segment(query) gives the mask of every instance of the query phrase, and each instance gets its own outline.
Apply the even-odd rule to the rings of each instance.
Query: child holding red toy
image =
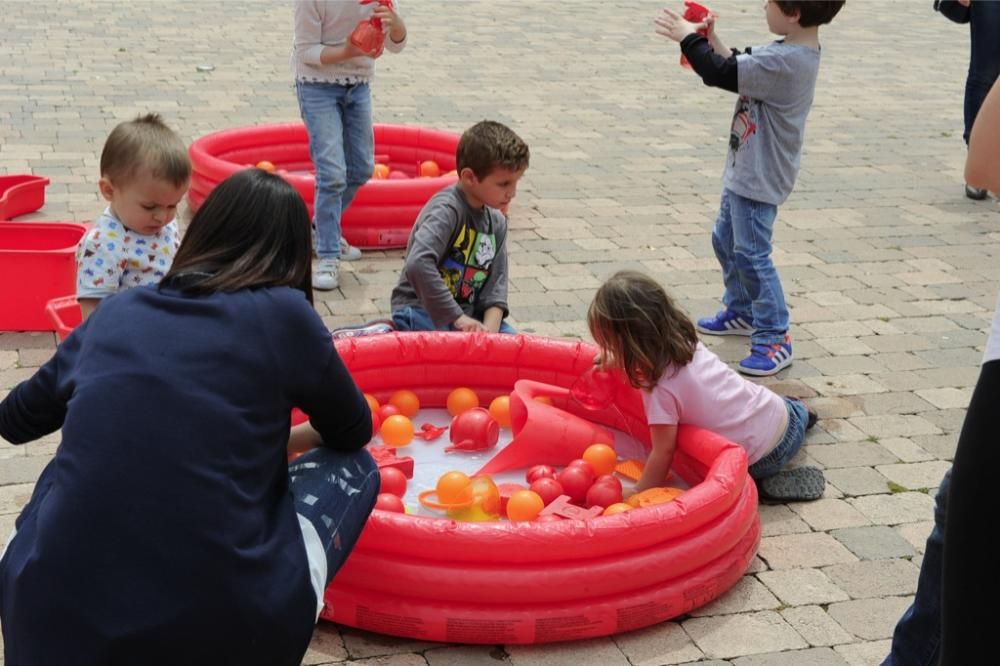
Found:
[[[298,0],[295,4],[295,24],[292,63],[300,112],[308,132],[310,153],[315,169],[316,192],[314,206],[315,245],[318,262],[313,274],[313,287],[324,291],[339,288],[339,261],[360,259],[361,252],[344,241],[341,231],[341,217],[352,201],[357,191],[372,175],[375,166],[370,84],[375,74],[375,60],[386,50],[398,54],[407,42],[407,29],[392,0]],[[373,39],[372,31],[382,29],[384,40]]]
[[[712,236],[713,248],[723,270],[725,309],[697,322],[697,329],[705,334],[751,336],[750,354],[738,364],[739,372],[757,376],[773,375],[792,363],[793,353],[788,331],[790,322],[780,279],[771,257],[773,229],[778,207],[791,193],[799,168],[806,119],[813,101],[820,58],[819,26],[830,22],[843,6],[845,0],[766,0],[765,7],[768,29],[785,38],[762,46],[730,51],[715,32],[715,17],[710,13],[702,23],[692,23],[668,8],[655,18],[656,33],[680,43],[682,53],[705,84],[739,94],[733,118],[719,215]],[[697,31],[707,29],[707,37]]]
[[[652,447],[635,492],[663,485],[673,461],[678,425],[685,423],[710,430],[741,446],[747,452],[750,476],[756,480],[761,497],[779,501],[819,499],[826,485],[822,470],[812,467],[783,469],[803,445],[806,432],[816,422],[816,416],[801,400],[783,397],[740,376],[699,341],[694,325],[654,279],[635,271],[619,271],[600,287],[587,313],[588,326],[602,353],[596,360],[601,368],[623,370],[632,386],[641,390]]]

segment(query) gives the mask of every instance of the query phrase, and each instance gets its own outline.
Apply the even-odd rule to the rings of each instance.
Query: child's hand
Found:
[[[656,27],[656,33],[677,42],[681,41],[687,36],[707,27],[705,23],[694,24],[687,21],[678,13],[665,7],[661,12],[654,20]]]
[[[379,4],[373,12],[373,17],[380,19],[384,33],[395,42],[401,42],[406,34],[406,30],[405,25],[402,19],[396,11],[394,3],[387,5]]]
[[[473,318],[463,314],[453,322],[453,325],[457,330],[465,332],[487,332],[486,326],[481,322]]]

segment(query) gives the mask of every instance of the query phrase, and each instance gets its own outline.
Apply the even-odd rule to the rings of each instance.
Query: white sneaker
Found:
[[[312,277],[313,288],[317,290],[333,290],[339,288],[339,260],[335,259],[320,259],[317,264]]]
[[[340,240],[340,260],[353,261],[360,260],[362,257],[362,251],[356,247],[352,246],[342,237]]]

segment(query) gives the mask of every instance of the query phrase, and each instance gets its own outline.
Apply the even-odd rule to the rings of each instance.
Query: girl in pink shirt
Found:
[[[634,388],[641,389],[653,447],[635,492],[662,485],[669,471],[675,450],[678,425],[684,423],[711,430],[740,445],[747,451],[750,475],[757,481],[761,497],[778,500],[813,500],[822,496],[826,483],[822,471],[813,467],[782,469],[802,446],[807,429],[815,423],[816,416],[801,400],[783,397],[740,376],[699,341],[694,325],[654,279],[636,271],[619,271],[599,289],[588,311],[588,326],[601,351],[596,361],[601,367],[622,369]]]

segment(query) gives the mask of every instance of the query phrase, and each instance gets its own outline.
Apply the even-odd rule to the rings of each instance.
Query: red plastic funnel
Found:
[[[520,380],[515,383],[510,399],[511,428],[515,436],[508,445],[477,471],[476,475],[497,473],[513,469],[525,468],[537,464],[564,465],[581,456],[587,447],[598,442],[610,444],[614,442],[613,433],[605,428],[556,407],[535,400],[535,396],[566,397],[571,393],[568,389],[530,380]]]

